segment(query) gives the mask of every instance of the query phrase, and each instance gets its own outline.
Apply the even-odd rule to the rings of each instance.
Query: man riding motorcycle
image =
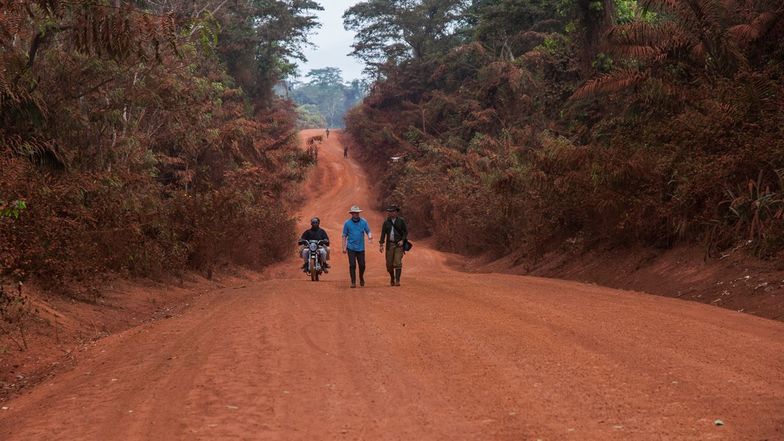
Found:
[[[317,216],[311,219],[311,228],[304,231],[300,239],[302,241],[307,241],[312,240],[323,241],[323,247],[319,249],[320,257],[324,268],[324,272],[327,273],[330,266],[328,265],[327,261],[329,258],[329,239],[326,231],[320,228],[320,220]],[[304,260],[303,269],[304,273],[308,271],[308,267],[309,251],[306,245],[301,250],[301,255]]]

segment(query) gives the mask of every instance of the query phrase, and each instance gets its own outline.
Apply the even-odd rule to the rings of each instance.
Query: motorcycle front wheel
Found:
[[[311,279],[313,281],[318,281],[319,277],[318,272],[316,268],[316,263],[317,263],[315,258],[311,258],[309,264]]]

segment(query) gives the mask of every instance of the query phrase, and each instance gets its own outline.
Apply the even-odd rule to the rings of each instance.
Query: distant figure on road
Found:
[[[348,158],[348,146],[346,145],[345,144],[343,148],[344,158]]]
[[[326,138],[328,138],[330,133],[330,131],[328,127],[326,130]]]
[[[372,235],[367,221],[360,217],[361,210],[356,204],[350,208],[349,212],[351,216],[344,224],[342,236],[343,238],[343,252],[348,254],[351,283],[350,288],[356,288],[356,266],[359,265],[359,278],[361,288],[365,285],[364,275],[365,271],[365,249],[364,236],[367,235],[368,240],[372,240]]]
[[[407,226],[403,218],[399,216],[400,207],[392,205],[386,209],[388,216],[381,228],[380,244],[379,251],[383,252],[386,244],[386,266],[387,270],[390,275],[390,286],[400,286],[400,281],[402,270],[402,259],[404,254],[404,250],[403,246],[407,239]]]

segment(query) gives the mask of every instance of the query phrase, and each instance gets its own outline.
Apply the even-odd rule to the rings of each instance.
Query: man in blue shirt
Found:
[[[358,263],[359,269],[360,287],[365,285],[364,277],[365,267],[365,249],[364,236],[367,235],[368,240],[372,240],[372,236],[368,223],[365,219],[360,217],[361,209],[354,204],[349,211],[351,218],[347,220],[344,224],[342,235],[343,253],[348,254],[351,283],[351,288],[356,288],[356,268]]]

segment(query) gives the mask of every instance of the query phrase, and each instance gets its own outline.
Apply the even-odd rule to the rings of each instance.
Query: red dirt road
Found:
[[[323,197],[302,209],[302,229],[311,215],[319,215],[333,242],[333,271],[318,283],[308,282],[296,259],[268,270],[269,280],[227,289],[199,299],[186,313],[103,339],[81,355],[77,366],[10,402],[0,412],[0,440],[9,440],[630,440],[784,440],[784,324],[701,304],[562,281],[496,274],[479,275],[456,272],[445,266],[446,256],[419,242],[405,259],[402,287],[389,287],[378,246],[369,246],[368,287],[349,290],[346,259],[339,251],[340,227],[353,203],[368,209],[367,178],[355,162],[343,159],[338,133],[334,132],[323,146],[313,180],[327,185]],[[375,235],[379,232],[381,213],[365,211]]]

